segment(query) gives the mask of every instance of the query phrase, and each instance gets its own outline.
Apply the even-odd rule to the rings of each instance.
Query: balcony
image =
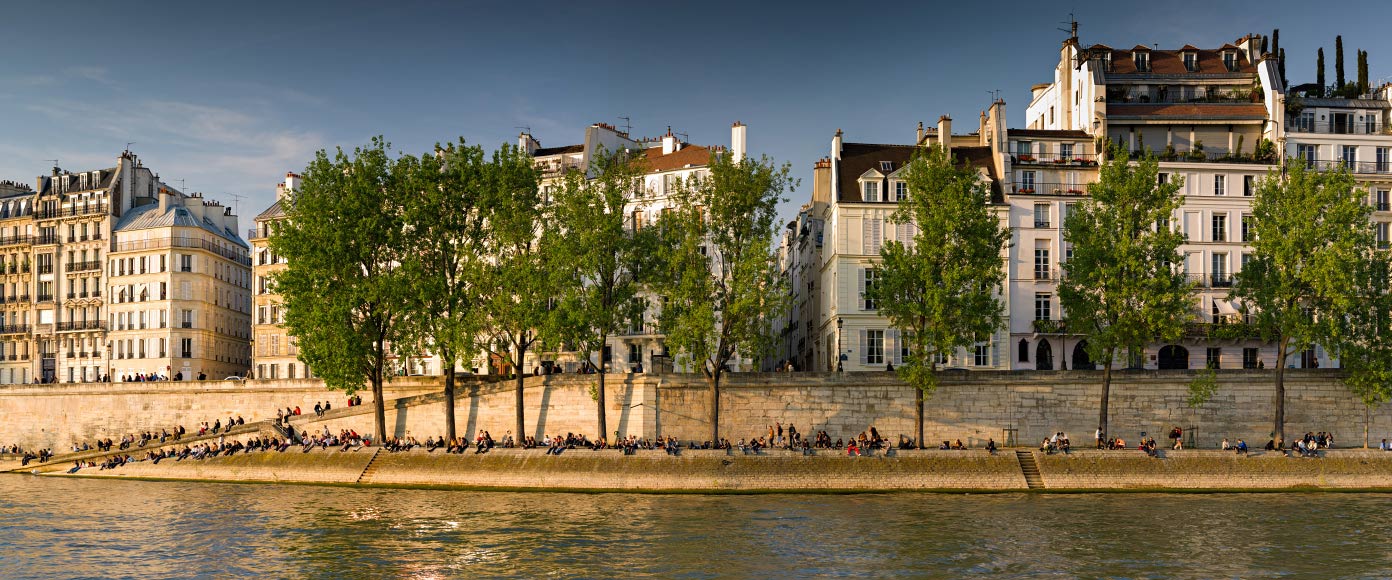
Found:
[[[30,235],[12,235],[10,236],[0,236],[0,247],[19,245],[28,245],[32,244],[34,240],[34,236]]]
[[[1062,334],[1067,332],[1067,327],[1066,320],[1034,320],[1033,327],[1035,332],[1041,334]]]
[[[89,320],[87,321],[69,321],[57,323],[57,331],[62,332],[90,330],[104,330],[106,326],[106,321]]]
[[[1017,165],[1073,167],[1095,167],[1098,163],[1098,156],[1094,154],[1073,153],[1066,155],[1059,153],[1018,153],[1011,156],[1012,164]]]
[[[1260,338],[1260,333],[1255,325],[1242,322],[1201,322],[1185,324],[1185,336],[1190,338],[1220,340],[1236,340]]]
[[[66,271],[69,272],[92,271],[101,269],[102,265],[101,261],[87,261],[85,262],[75,262],[66,264]]]
[[[27,274],[31,272],[31,268],[30,263],[26,262],[22,264],[7,264],[0,267],[0,274]]]
[[[1357,123],[1349,121],[1307,121],[1303,122],[1299,117],[1287,119],[1287,132],[1294,133],[1330,134],[1357,135],[1392,135],[1392,129],[1380,124]]]
[[[41,264],[38,268],[38,274],[52,274],[54,270],[53,264]]]
[[[37,219],[50,219],[107,213],[108,209],[108,205],[103,203],[97,204],[84,204],[72,205],[68,207],[44,207],[39,209],[35,215]]]
[[[1234,155],[1225,150],[1185,151],[1155,151],[1132,151],[1131,156],[1133,160],[1150,154],[1155,156],[1157,160],[1164,162],[1217,163],[1273,165],[1278,162],[1274,156],[1258,158],[1251,154]]]
[[[39,294],[37,301],[40,302],[54,302],[54,294]]]
[[[250,257],[231,249],[217,245],[203,239],[170,238],[112,243],[111,252],[121,252],[168,248],[186,248],[201,249],[215,254],[245,266],[251,266],[252,262]]]
[[[1184,275],[1186,279],[1197,287],[1202,288],[1229,288],[1233,286],[1235,282],[1235,275],[1231,273],[1186,273]]]
[[[0,334],[28,334],[31,329],[31,325],[0,325]]]
[[[1377,202],[1374,206],[1375,211],[1381,211],[1383,212],[1388,211],[1392,211],[1392,205],[1385,201],[1380,201],[1382,202]]]
[[[40,235],[33,243],[37,245],[54,245],[59,243],[59,238],[56,234]]]
[[[1062,183],[1036,182],[1027,184],[1019,183],[1013,184],[1011,193],[1021,195],[1050,195],[1079,196],[1086,195],[1090,184],[1084,183]]]
[[[1051,227],[1051,222],[1048,220],[1042,220],[1036,218],[1033,223],[1035,228],[1040,229],[1047,229]]]
[[[1381,175],[1392,174],[1392,160],[1386,161],[1355,161],[1303,158],[1306,168],[1324,171],[1330,171],[1345,168],[1351,173]],[[1299,163],[1302,158],[1293,156],[1290,163]]]

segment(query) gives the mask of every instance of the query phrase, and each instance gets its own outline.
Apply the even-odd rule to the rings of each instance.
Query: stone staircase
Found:
[[[373,455],[356,481],[357,484],[370,483],[377,470],[376,460],[380,454],[382,448],[378,447],[373,450]]]
[[[1016,451],[1016,456],[1023,476],[1029,489],[1043,489],[1045,486],[1042,480],[1037,462],[1035,459],[1032,451]]]

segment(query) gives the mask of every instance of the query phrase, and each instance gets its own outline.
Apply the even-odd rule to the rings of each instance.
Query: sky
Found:
[[[1291,83],[1313,82],[1317,47],[1326,47],[1329,82],[1334,79],[1334,36],[1344,36],[1347,75],[1356,76],[1355,49],[1368,50],[1372,81],[1392,77],[1392,37],[1385,33],[1392,6],[1384,2],[1340,2],[1337,17],[1317,17],[1309,2],[1250,3],[1169,1],[1161,3],[1023,2],[900,3],[703,1],[699,3],[547,2],[49,2],[9,0],[0,27],[0,178],[31,183],[57,160],[69,172],[108,168],[127,145],[167,182],[236,207],[245,231],[254,216],[273,202],[275,186],[287,171],[300,171],[319,149],[353,148],[380,134],[399,150],[418,154],[458,137],[491,148],[515,139],[524,126],[547,147],[580,143],[586,126],[600,122],[631,126],[634,136],[658,136],[670,127],[697,145],[728,145],[733,121],[747,124],[749,151],[789,163],[802,182],[780,209],[786,219],[810,198],[812,164],[827,153],[838,127],[851,142],[910,143],[919,120],[931,127],[942,114],[953,116],[957,133],[969,132],[996,90],[1006,102],[1010,127],[1022,127],[1031,84],[1050,81],[1072,9],[1084,44],[1218,47],[1248,33],[1268,34],[1279,27]]]

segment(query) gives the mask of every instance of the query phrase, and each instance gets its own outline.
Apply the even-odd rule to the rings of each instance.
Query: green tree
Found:
[[[1346,81],[1344,63],[1344,55],[1341,35],[1336,35],[1335,54],[1335,72],[1336,76],[1335,83],[1335,90],[1336,94],[1341,94],[1344,90],[1346,86]]]
[[[524,384],[526,355],[543,337],[543,331],[553,328],[555,275],[552,269],[566,266],[553,260],[554,247],[551,229],[555,224],[546,219],[545,201],[540,188],[540,175],[530,156],[510,144],[505,144],[492,155],[481,196],[480,213],[486,224],[487,233],[482,244],[488,263],[482,272],[478,289],[482,328],[488,338],[484,346],[514,368],[516,437],[519,442],[525,438]]]
[[[1317,51],[1317,61],[1316,65],[1317,69],[1316,81],[1318,93],[1316,97],[1323,97],[1327,91],[1326,83],[1324,53],[1321,46]]]
[[[1286,79],[1286,61],[1284,47],[1278,53],[1278,64],[1279,74],[1281,77],[1282,86],[1287,87],[1288,85]]]
[[[1091,359],[1102,364],[1102,381],[1098,425],[1104,434],[1108,432],[1111,372],[1118,353],[1140,348],[1157,339],[1172,341],[1179,338],[1195,307],[1192,285],[1174,265],[1183,262],[1179,249],[1185,238],[1169,222],[1181,204],[1180,181],[1158,182],[1158,162],[1151,155],[1133,162],[1124,150],[1115,147],[1099,171],[1099,181],[1089,186],[1089,197],[1076,204],[1065,220],[1064,240],[1073,248],[1058,290],[1061,304],[1068,318],[1068,331],[1086,335],[1086,349]]]
[[[561,313],[557,321],[561,327],[558,335],[584,353],[599,352],[601,360],[609,337],[636,323],[640,326],[648,302],[641,295],[650,267],[647,258],[653,254],[652,229],[625,211],[633,203],[643,204],[646,194],[641,163],[631,152],[621,150],[614,152],[598,152],[591,164],[592,178],[579,171],[569,173],[554,195],[551,219],[560,224],[558,254],[563,278],[560,282]],[[607,438],[606,398],[604,361],[600,360],[596,396],[598,434]]]
[[[711,443],[719,442],[720,382],[736,355],[755,359],[769,352],[775,340],[772,322],[786,307],[786,293],[777,269],[774,241],[777,228],[777,206],[796,186],[787,164],[777,168],[771,159],[736,159],[728,153],[712,154],[705,177],[686,180],[673,197],[672,211],[660,220],[662,273],[654,287],[663,300],[659,320],[667,344],[677,353],[680,362],[701,369],[710,388]]]
[[[1369,207],[1362,202],[1365,195],[1346,170],[1324,172],[1307,169],[1303,163],[1291,164],[1285,177],[1273,173],[1258,183],[1253,204],[1253,226],[1252,257],[1238,275],[1232,294],[1255,316],[1255,323],[1263,338],[1276,345],[1274,434],[1279,439],[1284,439],[1285,415],[1285,373],[1288,357],[1318,343],[1337,347],[1340,321],[1358,312],[1364,294],[1359,283],[1360,272],[1366,272],[1373,241]]]
[[[881,259],[874,286],[867,288],[867,296],[900,333],[909,351],[896,371],[899,377],[916,390],[916,443],[923,448],[925,397],[937,388],[937,360],[990,337],[1004,325],[1003,306],[1000,297],[1005,274],[1000,261],[1011,234],[991,205],[989,185],[970,164],[956,162],[940,146],[918,151],[904,171],[909,197],[892,213],[893,222],[914,225],[916,232],[910,245],[891,240],[881,247]]]
[[[1381,246],[1368,259],[1356,264],[1360,269],[1358,279],[1360,292],[1351,311],[1339,320],[1338,335],[1333,341],[1344,373],[1343,383],[1365,404],[1364,448],[1368,448],[1371,409],[1392,398],[1392,294],[1388,290],[1392,277],[1392,266],[1389,262],[1389,251]]]
[[[1357,96],[1368,94],[1371,89],[1369,82],[1368,55],[1367,51],[1359,50],[1357,53],[1357,73],[1358,77],[1357,88]]]
[[[455,416],[456,366],[466,355],[476,352],[479,325],[475,292],[481,270],[483,227],[480,204],[488,169],[483,148],[469,145],[462,140],[420,157],[403,156],[398,164],[410,194],[402,197],[406,250],[401,264],[408,307],[403,331],[409,343],[428,346],[440,360],[444,373],[444,406],[447,437],[453,440],[457,435]]]
[[[322,149],[304,171],[302,183],[289,197],[286,221],[270,235],[270,248],[287,261],[287,267],[273,278],[274,289],[281,296],[287,331],[298,340],[299,356],[328,387],[353,393],[366,382],[370,384],[374,398],[376,436],[386,437],[383,390],[391,344],[400,337],[404,298],[400,268],[403,226],[400,200],[410,193],[402,185],[397,163],[390,158],[389,145],[380,137],[349,155],[340,148],[332,158]]]

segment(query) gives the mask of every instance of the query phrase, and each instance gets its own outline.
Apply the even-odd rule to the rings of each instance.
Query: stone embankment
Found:
[[[843,452],[823,451],[815,455],[778,451],[755,455],[721,451],[687,450],[676,456],[648,450],[627,457],[614,450],[571,449],[556,457],[541,450],[496,449],[488,453],[455,455],[419,450],[393,453],[373,448],[344,451],[335,449],[304,452],[295,447],[285,452],[256,452],[199,460],[138,462],[110,470],[80,469],[73,476],[174,480],[314,483],[323,484],[552,491],[735,492],[860,492],[927,491],[962,492],[1036,491],[1325,490],[1392,490],[1392,453],[1358,450],[1332,450],[1317,458],[1287,457],[1278,452],[1253,452],[1249,457],[1221,451],[1169,451],[1154,459],[1136,451],[1076,451],[1069,455],[1006,451],[993,455],[983,451],[898,451],[889,456],[847,457]],[[51,463],[15,470],[67,477],[72,464]],[[1036,462],[1040,484],[1032,487],[1023,473],[1028,460]]]

